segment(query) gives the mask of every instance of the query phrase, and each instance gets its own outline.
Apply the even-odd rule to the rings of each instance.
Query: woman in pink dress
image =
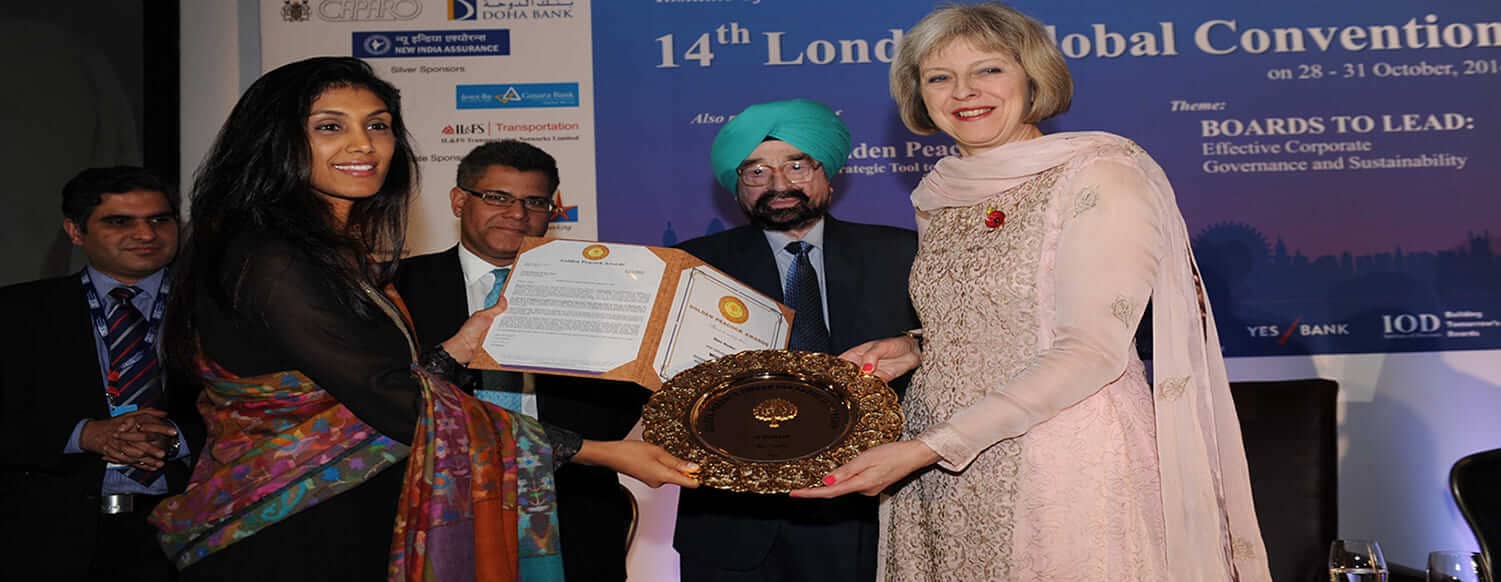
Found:
[[[793,492],[803,498],[894,491],[882,506],[881,566],[886,580],[1144,580],[1159,581],[1270,580],[1254,511],[1242,444],[1213,322],[1171,187],[1159,166],[1136,143],[1101,132],[1042,134],[1036,124],[1069,108],[1073,84],[1063,59],[1040,23],[1002,4],[940,7],[905,35],[891,70],[892,93],[909,128],[922,135],[941,131],[954,139],[962,155],[942,159],[912,193],[921,239],[909,286],[924,327],[920,336],[880,340],[856,347],[842,356],[887,379],[917,368],[904,400],[907,439],[872,449],[826,476],[824,487]],[[1150,299],[1153,306],[1153,380],[1149,382],[1132,340]]]

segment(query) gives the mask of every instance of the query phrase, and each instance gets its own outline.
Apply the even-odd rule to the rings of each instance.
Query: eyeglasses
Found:
[[[753,187],[767,186],[772,181],[774,173],[779,171],[788,183],[799,184],[809,182],[813,177],[815,172],[822,167],[817,161],[805,159],[785,161],[776,167],[765,164],[758,164],[741,168],[737,170],[741,183],[746,186]]]
[[[526,211],[539,213],[552,211],[555,207],[552,197],[518,197],[502,191],[478,191],[460,186],[456,186],[460,189],[469,194],[479,198],[486,204],[498,208],[513,208],[518,201]]]

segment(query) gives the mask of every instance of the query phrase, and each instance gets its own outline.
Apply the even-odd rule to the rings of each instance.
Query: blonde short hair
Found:
[[[920,61],[958,39],[969,40],[977,49],[1008,53],[1020,63],[1028,79],[1031,101],[1022,121],[1034,124],[1067,111],[1071,103],[1073,83],[1064,58],[1040,22],[997,1],[979,4],[944,6],[928,14],[903,36],[890,70],[890,92],[899,107],[903,122],[914,132],[923,135],[935,133],[938,129],[928,114],[920,89]]]

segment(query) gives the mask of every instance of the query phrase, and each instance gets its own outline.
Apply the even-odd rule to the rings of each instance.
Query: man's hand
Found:
[[[176,438],[177,430],[165,420],[166,412],[154,409],[144,409],[104,420],[89,420],[84,425],[79,438],[79,445],[82,449],[99,455],[108,462],[132,466],[155,471],[163,466],[169,439]]]

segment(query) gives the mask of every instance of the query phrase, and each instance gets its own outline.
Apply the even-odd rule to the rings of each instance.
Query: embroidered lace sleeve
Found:
[[[569,462],[582,449],[583,439],[578,433],[550,424],[542,423],[546,440],[551,447],[553,456],[553,468],[555,469]]]
[[[993,387],[978,401],[917,436],[941,456],[940,466],[961,471],[983,450],[1004,439],[1016,437],[1104,387],[1122,374],[1129,360],[1132,339],[1150,294],[1162,251],[1155,197],[1144,174],[1129,158],[1112,156],[1088,162],[1054,194],[1067,196],[1059,211],[1064,218],[1057,250],[1052,297],[1055,310],[1052,343],[1028,366],[1028,370],[1004,385]]]

